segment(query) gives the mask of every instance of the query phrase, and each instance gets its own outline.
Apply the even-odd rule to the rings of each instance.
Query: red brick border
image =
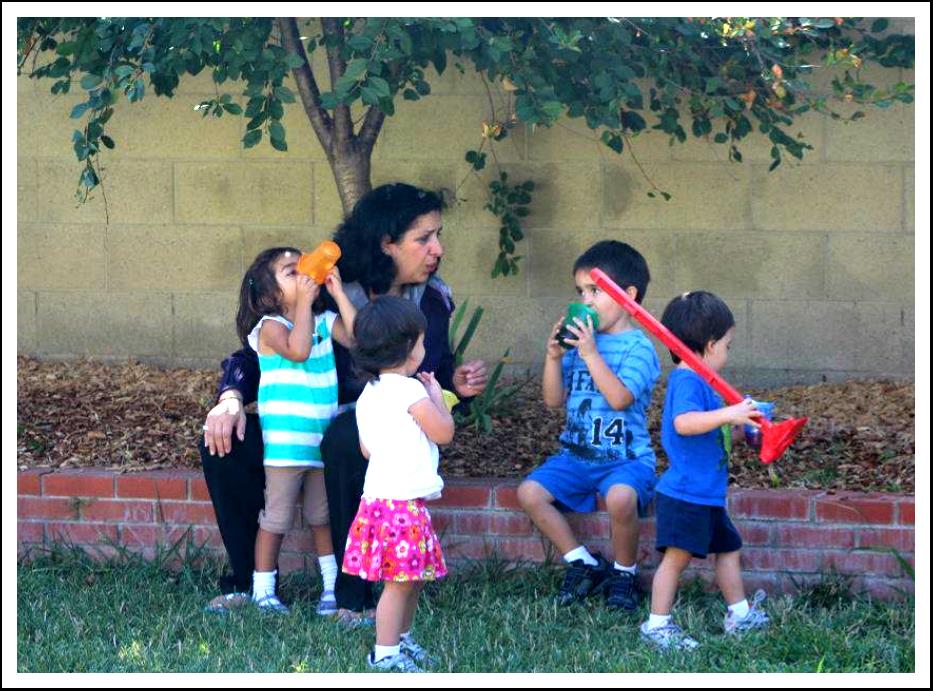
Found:
[[[773,591],[790,591],[833,571],[853,577],[855,587],[880,597],[896,597],[913,592],[914,582],[903,573],[901,560],[914,564],[914,497],[871,493],[752,489],[732,491],[729,510],[744,539],[743,568],[749,588],[763,586]],[[106,556],[109,542],[150,556],[158,545],[171,545],[188,535],[211,556],[224,557],[223,547],[202,474],[197,471],[154,471],[126,474],[97,470],[39,470],[20,471],[17,478],[18,510],[17,539],[21,556],[61,539]],[[518,505],[515,479],[478,478],[449,480],[442,499],[430,507],[450,562],[494,555],[510,560],[537,561],[554,556]],[[280,567],[283,572],[314,567],[312,534],[298,514],[295,527],[285,540]],[[582,542],[609,553],[609,524],[600,501],[600,512],[571,516],[571,524]],[[642,524],[639,557],[645,585],[659,558],[653,547],[655,521],[650,515]],[[693,560],[700,576],[711,581],[712,569],[708,561]]]

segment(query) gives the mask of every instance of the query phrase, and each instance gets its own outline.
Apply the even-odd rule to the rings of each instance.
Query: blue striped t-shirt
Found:
[[[567,411],[565,426],[559,439],[565,448],[581,458],[598,463],[623,460],[636,460],[654,468],[656,461],[647,427],[647,409],[650,404],[653,389],[660,375],[659,359],[652,343],[640,329],[634,328],[617,334],[597,333],[595,337],[597,349],[609,367],[622,382],[635,399],[632,405],[621,411],[614,410],[596,386],[585,363],[574,348],[565,354],[562,361],[562,369]]]
[[[295,362],[277,354],[258,354],[260,369],[260,380],[258,392],[258,406],[264,445],[264,465],[278,467],[323,467],[320,452],[321,438],[337,412],[337,377],[333,351],[332,328],[337,315],[330,311],[314,316],[313,344],[308,358],[302,362]],[[257,352],[259,331],[264,321],[273,320],[282,323],[290,330],[294,327],[286,318],[278,316],[262,318],[250,334],[249,342]]]

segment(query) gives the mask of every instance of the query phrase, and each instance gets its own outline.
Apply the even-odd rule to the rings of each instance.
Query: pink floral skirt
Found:
[[[430,581],[447,576],[447,571],[440,544],[432,525],[430,516],[423,499],[403,500],[369,499],[363,498],[348,535],[342,567],[343,572],[370,581]]]

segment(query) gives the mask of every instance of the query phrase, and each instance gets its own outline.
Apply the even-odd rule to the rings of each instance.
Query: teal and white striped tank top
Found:
[[[277,354],[265,355],[258,352],[259,331],[265,320],[278,321],[291,330],[294,325],[282,316],[264,316],[249,335],[248,342],[257,351],[260,368],[260,381],[258,395],[258,406],[264,445],[264,465],[280,467],[323,467],[320,452],[321,437],[337,412],[338,390],[332,338],[333,324],[337,317],[336,313],[330,311],[314,316],[313,345],[308,359],[303,362],[294,362]]]

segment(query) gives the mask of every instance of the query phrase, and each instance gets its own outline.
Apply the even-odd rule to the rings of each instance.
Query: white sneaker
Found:
[[[405,654],[417,663],[421,665],[430,666],[436,663],[436,660],[429,655],[426,650],[409,635],[400,637],[400,651]]]
[[[370,668],[382,671],[394,671],[410,673],[420,673],[424,672],[409,656],[401,652],[397,654],[382,658],[378,661],[374,661],[374,653],[371,651],[367,657],[367,663]]]
[[[267,595],[255,601],[257,607],[261,610],[267,612],[281,614],[289,614],[290,612],[289,608],[283,603],[279,599],[274,593],[270,595]]]
[[[328,616],[336,614],[338,610],[335,595],[333,590],[329,590],[323,592],[316,608],[316,614],[323,616]]]
[[[764,600],[767,596],[764,590],[758,590],[753,597],[748,613],[743,618],[735,617],[730,610],[724,618],[724,629],[726,634],[731,635],[736,635],[757,629],[767,628],[770,624],[770,620],[766,613],[758,607]]]
[[[654,646],[663,650],[692,650],[700,646],[699,642],[685,634],[681,628],[671,621],[664,625],[650,629],[647,626],[647,622],[641,623],[640,630],[641,638]]]

